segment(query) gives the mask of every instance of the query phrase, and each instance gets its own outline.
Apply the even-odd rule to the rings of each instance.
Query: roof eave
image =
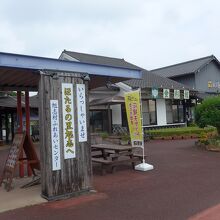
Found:
[[[99,65],[80,62],[71,61],[67,61],[56,59],[24,55],[7,53],[0,53],[0,66],[3,67],[9,67],[26,69],[39,70],[43,70],[66,71],[73,72],[86,73],[91,75],[102,76],[118,77],[131,78],[136,78],[138,79],[142,77],[142,75],[141,70],[135,69],[123,68],[115,67],[104,65]]]

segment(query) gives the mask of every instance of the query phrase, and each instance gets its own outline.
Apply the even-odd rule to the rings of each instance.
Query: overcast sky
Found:
[[[148,70],[213,54],[220,60],[220,0],[39,0],[35,1],[27,0],[1,0],[0,13],[0,51],[5,52],[58,58],[61,53],[64,49],[69,50],[100,55],[122,58],[132,63],[148,69]]]

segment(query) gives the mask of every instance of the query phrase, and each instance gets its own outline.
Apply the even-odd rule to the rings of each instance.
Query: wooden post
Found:
[[[7,111],[6,110],[5,117],[5,122],[6,136],[6,143],[10,142],[9,141],[9,121],[8,116],[9,116]]]
[[[18,132],[22,132],[23,131],[23,127],[22,112],[21,97],[21,92],[19,91],[17,91],[17,114],[19,127],[18,128]]]
[[[3,140],[2,129],[2,113],[0,111],[0,140]]]
[[[17,91],[17,111],[18,125],[18,129],[17,129],[19,133],[20,131],[20,134],[23,130],[23,121],[21,100],[21,91]],[[19,175],[21,178],[24,177],[24,167],[23,160],[21,160],[19,166]],[[22,149],[19,157],[22,158],[23,158],[23,149]]]
[[[76,103],[76,83],[84,83],[79,74],[75,73],[59,73],[59,76],[55,73],[51,71],[47,71],[46,73],[42,72],[39,87],[39,97],[40,133],[40,142],[41,150],[40,154],[41,160],[41,177],[42,197],[51,200],[59,199],[79,195],[88,192],[91,188],[91,178],[92,174],[91,159],[91,150],[89,141],[79,143],[78,136],[77,116],[76,114],[77,110]],[[74,107],[76,147],[76,158],[68,159],[64,159],[64,144],[63,142],[65,133],[63,129],[62,94],[62,83],[70,83],[73,85],[74,97],[73,101]],[[52,155],[51,132],[50,100],[58,100],[59,116],[60,151],[61,166],[61,170],[52,171]],[[88,93],[88,84],[85,82],[86,88],[87,116],[87,125],[88,141],[89,139],[89,126]]]
[[[14,135],[14,112],[11,112],[10,116],[11,114],[11,129],[12,139],[13,141]]]
[[[108,104],[108,111],[107,109],[108,113],[108,133],[111,134],[112,132],[112,123],[111,125],[112,122],[111,117],[111,113],[110,104]]]
[[[27,91],[25,91],[25,107],[26,121],[26,133],[29,137],[30,133],[30,113],[29,98],[29,92]]]
[[[26,123],[26,135],[28,136],[29,140],[31,140],[30,133],[30,111],[29,96],[29,92],[27,91],[25,91],[25,107]],[[29,163],[27,161],[27,170],[28,176],[31,176],[32,175],[32,171]]]

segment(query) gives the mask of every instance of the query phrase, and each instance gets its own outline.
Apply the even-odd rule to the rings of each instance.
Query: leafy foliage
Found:
[[[177,136],[183,136],[181,135],[187,136],[194,135],[198,135],[198,136],[204,133],[206,134],[209,133],[216,133],[216,128],[211,126],[209,126],[204,128],[194,127],[189,127],[171,128],[167,128],[152,130],[146,131],[146,133],[153,137],[155,136],[160,137]]]
[[[203,101],[204,102],[196,107],[195,116],[196,123],[202,128],[208,125],[211,125],[216,127],[218,131],[219,135],[220,133],[220,96],[215,96],[217,97],[212,97],[207,99]]]

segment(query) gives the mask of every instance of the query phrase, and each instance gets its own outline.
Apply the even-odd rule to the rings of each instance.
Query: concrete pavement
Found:
[[[0,213],[6,211],[15,209],[28,206],[48,202],[40,196],[41,192],[40,185],[36,185],[28,188],[23,189],[21,188],[20,187],[27,183],[31,181],[32,179],[31,177],[27,178],[14,178],[12,186],[14,186],[12,190],[8,192],[4,189],[4,186],[0,188]]]
[[[98,193],[61,201],[45,203],[2,213],[0,215],[0,220],[25,220],[34,219],[38,220],[51,219],[56,220],[60,219],[95,220],[140,220],[183,220],[187,219],[194,220],[210,220],[218,219],[220,199],[220,174],[219,170],[220,164],[220,153],[205,151],[194,146],[194,140],[178,140],[174,141],[153,141],[146,144],[146,152],[149,156],[148,162],[156,167],[154,170],[147,172],[140,172],[132,170],[130,165],[124,165],[119,167],[114,174],[108,174],[102,177],[97,166],[94,171],[94,187]]]

